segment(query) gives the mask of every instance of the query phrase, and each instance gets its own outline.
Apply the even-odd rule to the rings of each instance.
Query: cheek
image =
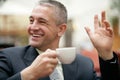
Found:
[[[30,33],[31,29],[28,25],[27,30],[27,32]]]
[[[59,30],[59,29],[55,27],[50,29],[51,34],[58,34]]]

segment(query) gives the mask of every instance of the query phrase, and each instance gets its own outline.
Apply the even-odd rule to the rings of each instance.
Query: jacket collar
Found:
[[[26,51],[25,55],[24,56],[24,61],[28,67],[30,64],[31,64],[38,55],[38,53],[34,47],[29,46],[27,50]]]
[[[77,73],[76,74],[77,70],[77,66],[75,62],[71,63],[73,64],[62,64],[63,72],[64,80],[76,80],[75,77]]]
[[[24,61],[27,66],[29,66],[35,59],[39,54],[34,47],[30,46],[29,46],[27,50],[26,48],[26,52],[24,56]],[[49,77],[44,77],[46,78],[38,79],[41,80],[50,80]]]

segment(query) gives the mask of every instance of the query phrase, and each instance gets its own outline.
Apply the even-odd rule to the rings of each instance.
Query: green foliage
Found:
[[[120,0],[111,0],[111,5],[110,3],[111,9],[116,9],[119,13],[120,11]]]
[[[115,16],[116,17],[112,17],[111,20],[112,26],[117,26],[119,22],[119,18]]]
[[[119,16],[120,10],[120,0],[110,0],[111,2],[110,1],[110,6],[111,10],[114,10],[112,11],[116,10],[118,13],[118,15],[116,15],[111,18],[111,22],[113,26],[118,26],[118,25],[120,18],[119,19],[120,14]]]

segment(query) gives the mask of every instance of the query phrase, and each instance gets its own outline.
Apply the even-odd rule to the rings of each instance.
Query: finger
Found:
[[[48,57],[51,58],[56,58],[57,56],[57,54],[55,50],[53,50],[47,49],[45,52]]]
[[[105,11],[102,11],[101,14],[101,26],[104,27],[105,27],[104,22],[106,19]]]
[[[111,27],[109,27],[108,26],[107,31],[109,31],[111,38],[114,34],[113,31]]]
[[[85,27],[85,29],[90,39],[91,39],[91,33],[92,33],[90,29],[91,28]]]
[[[106,29],[106,25],[103,23],[101,23],[101,27]]]
[[[45,51],[45,52],[40,54],[40,56],[45,57],[52,58],[56,58],[57,56],[57,55],[56,51],[48,49]]]
[[[103,23],[104,23],[106,29],[110,27],[110,26],[109,22],[105,20]]]
[[[53,58],[55,59],[51,58],[51,63],[55,65],[55,67],[58,63],[58,58]]]
[[[58,63],[58,59],[57,58],[53,58],[45,57],[41,59],[41,61],[42,63],[47,65],[48,64],[57,65]]]
[[[48,63],[54,65],[55,67],[58,63],[58,59],[56,58],[46,58]]]
[[[109,22],[105,20],[104,21],[102,24],[102,27],[106,29],[107,30],[110,26]]]
[[[52,73],[56,67],[58,65],[56,64],[47,64],[47,68],[49,68],[50,73]]]
[[[98,15],[95,15],[94,18],[94,29],[96,29],[100,26],[99,25]]]
[[[93,43],[92,37],[92,33],[93,34],[91,30],[87,27],[85,27],[86,33],[87,31],[88,36]]]
[[[102,24],[106,19],[106,16],[105,11],[102,11],[101,16],[102,17],[101,20]]]
[[[54,71],[55,65],[51,64],[47,64],[46,67],[48,68],[52,68]]]
[[[85,27],[85,29],[88,35],[90,34],[90,29],[87,27]]]

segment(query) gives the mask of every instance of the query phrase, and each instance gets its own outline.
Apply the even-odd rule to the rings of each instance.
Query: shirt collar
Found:
[[[40,50],[36,48],[36,50],[38,53],[39,54],[43,53],[43,51],[40,51]]]

